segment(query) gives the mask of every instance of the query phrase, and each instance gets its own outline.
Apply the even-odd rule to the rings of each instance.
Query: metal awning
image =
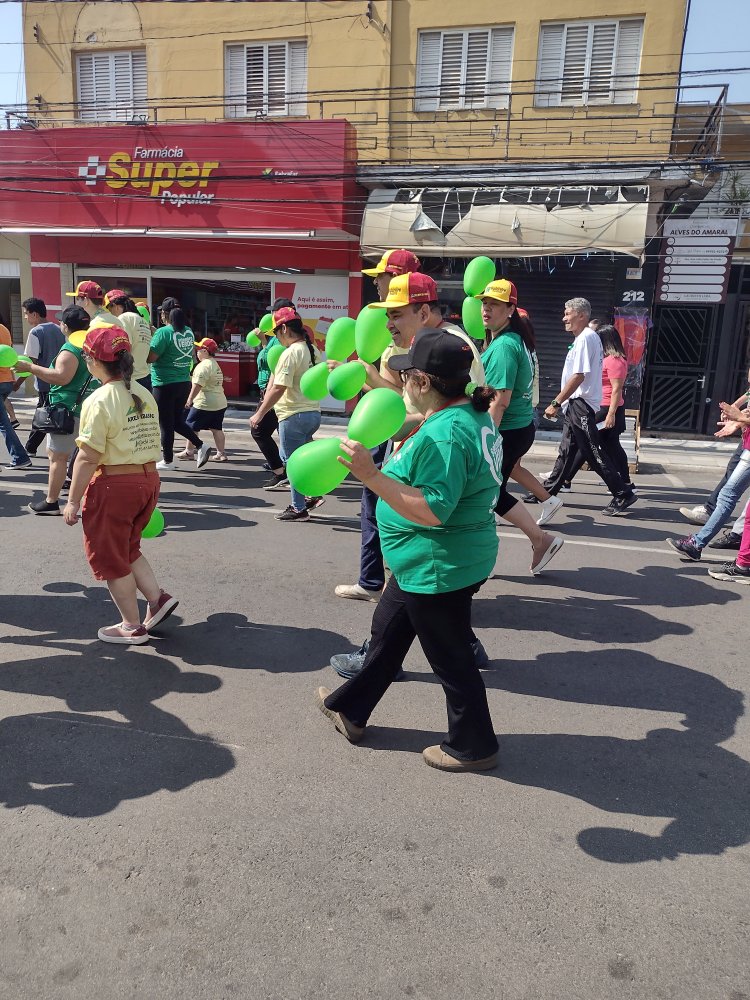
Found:
[[[488,188],[419,188],[381,189],[372,192],[364,212],[361,242],[363,255],[378,254],[395,247],[409,249],[421,256],[444,256],[467,257],[482,254],[497,257],[526,257],[594,251],[612,251],[640,257],[644,249],[649,202],[649,186],[514,186]]]

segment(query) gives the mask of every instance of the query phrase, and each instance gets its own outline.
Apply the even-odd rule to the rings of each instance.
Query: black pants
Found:
[[[742,440],[741,439],[727,466],[725,474],[714,490],[704,504],[709,513],[712,514],[716,506],[718,496],[726,483],[734,471],[739,461],[744,449]]]
[[[135,381],[152,393],[152,387],[151,376],[149,375]]]
[[[468,760],[482,759],[495,753],[498,746],[489,711],[484,683],[474,660],[470,643],[471,600],[484,581],[454,592],[431,595],[409,593],[401,590],[395,578],[391,577],[373,616],[371,638],[362,670],[325,699],[328,708],[341,712],[356,725],[364,725],[401,668],[415,637],[419,639],[430,666],[441,682],[445,693],[448,716],[448,737],[441,745],[446,752],[459,759]]]
[[[551,474],[543,485],[552,494],[556,496],[564,482],[568,482],[579,452],[590,468],[602,478],[611,494],[618,498],[631,495],[631,491],[627,486],[607,455],[603,453],[599,440],[599,433],[596,427],[596,411],[579,397],[569,401],[564,417],[560,448]]]
[[[273,470],[282,468],[284,464],[281,458],[277,444],[272,435],[278,430],[278,419],[275,412],[272,408],[262,419],[257,427],[251,427],[251,435],[261,451],[267,463]],[[262,403],[263,395],[260,397]]]
[[[186,413],[185,405],[190,392],[190,382],[178,382],[154,387],[153,393],[158,408],[162,449],[164,462],[172,463],[174,456],[174,436],[178,433],[199,449],[202,445],[202,441],[198,436],[185,422]]]
[[[29,455],[36,455],[37,449],[44,440],[46,436],[45,432],[37,430],[32,430],[25,445],[25,449]],[[48,402],[49,398],[49,391],[40,391],[38,395],[37,407],[45,406]]]
[[[519,501],[508,491],[507,485],[510,474],[513,468],[517,463],[532,447],[535,437],[535,428],[533,421],[528,427],[511,430],[499,430],[503,445],[502,468],[502,484],[497,504],[494,512],[503,518]]]
[[[626,427],[624,406],[619,406],[616,412],[614,426],[610,428],[605,428],[598,431],[599,441],[601,450],[609,460],[611,465],[615,468],[625,483],[630,483],[630,475],[627,456],[620,443],[620,437]],[[571,471],[571,479],[578,473],[586,461],[579,453]],[[605,419],[609,411],[609,406],[603,406],[595,415],[595,422],[600,423]]]

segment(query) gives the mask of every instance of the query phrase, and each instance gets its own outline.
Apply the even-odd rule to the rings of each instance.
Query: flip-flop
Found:
[[[531,571],[534,576],[540,575],[542,571],[563,546],[564,541],[560,536],[555,536],[536,566],[531,566]]]

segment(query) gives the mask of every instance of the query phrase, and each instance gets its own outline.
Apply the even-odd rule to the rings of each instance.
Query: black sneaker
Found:
[[[715,569],[709,569],[709,575],[715,579],[728,582],[734,582],[746,585],[750,585],[750,567],[742,567],[736,563],[726,563]]]
[[[60,490],[61,494],[68,494],[71,486],[71,479],[66,479],[63,484]]]
[[[701,549],[696,546],[694,535],[677,538],[667,538],[666,541],[671,547],[681,555],[693,561],[697,561],[701,559]]]
[[[34,503],[29,503],[28,508],[31,512],[37,515],[61,515],[61,511],[58,502],[50,503],[45,500],[47,499],[43,499]]]
[[[476,639],[471,645],[474,656],[474,664],[479,669],[486,669],[489,665],[489,657],[480,639]]]
[[[735,550],[739,550],[741,546],[742,536],[729,529],[724,532],[716,539],[710,543],[710,548]]]
[[[307,509],[298,512],[291,504],[284,511],[279,514],[275,515],[275,519],[282,521],[309,521],[309,514]]]
[[[603,509],[602,513],[607,516],[623,516],[629,507],[636,503],[637,497],[633,492],[624,496],[614,498],[607,507]]]
[[[33,468],[33,464],[30,460],[25,462],[11,463],[4,467],[6,471],[15,472],[13,471],[29,470]]]
[[[534,494],[529,493],[522,497],[522,501],[527,504],[537,504],[541,502]]]
[[[17,419],[15,419],[10,422],[11,427],[14,429],[18,428],[20,425],[20,421]]]
[[[324,496],[318,496],[314,497],[305,497],[305,506],[308,511],[311,511],[321,506],[326,502]]]
[[[273,474],[270,479],[263,484],[263,489],[267,491],[283,491],[289,489],[289,481],[285,472],[279,475]]]

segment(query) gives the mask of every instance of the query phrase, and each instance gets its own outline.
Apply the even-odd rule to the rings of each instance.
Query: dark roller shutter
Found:
[[[518,289],[519,305],[528,311],[535,330],[540,370],[540,404],[542,408],[548,404],[559,389],[561,372],[571,337],[563,330],[562,319],[565,301],[580,296],[591,301],[593,316],[611,323],[614,306],[614,280],[616,265],[609,254],[585,257],[549,259],[552,273],[548,273],[548,258],[530,260],[531,271],[522,260],[502,260],[502,276],[512,280]],[[571,268],[569,260],[574,262]]]

